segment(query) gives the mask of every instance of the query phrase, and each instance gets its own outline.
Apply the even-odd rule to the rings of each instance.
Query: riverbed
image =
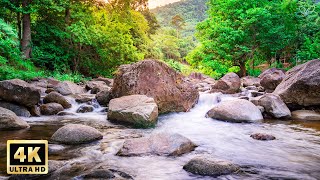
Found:
[[[100,141],[82,146],[65,146],[62,152],[49,155],[49,159],[69,162],[74,161],[82,163],[104,163],[111,168],[120,170],[129,174],[135,179],[157,179],[166,180],[179,179],[183,180],[194,179],[212,179],[208,177],[193,175],[181,169],[192,157],[206,155],[230,161],[241,166],[242,171],[236,174],[221,176],[217,179],[303,179],[307,180],[320,179],[320,121],[311,122],[267,120],[260,123],[232,123],[220,121],[205,117],[206,112],[217,103],[219,94],[201,94],[198,104],[189,112],[161,115],[155,128],[145,130],[132,128],[114,124],[106,120],[107,115],[99,110],[91,113],[60,117],[54,116],[49,117],[24,118],[32,127],[28,129],[17,131],[0,131],[0,176],[6,176],[6,140],[13,139],[44,139],[48,140],[57,129],[65,124],[72,123],[77,123],[89,125],[99,129],[105,137]],[[120,157],[115,155],[125,139],[141,137],[158,132],[169,132],[178,133],[188,138],[199,146],[194,151],[179,157],[148,156],[134,157]],[[249,136],[254,133],[266,133],[275,136],[277,140],[269,141],[256,141]],[[231,97],[221,97],[226,100]]]

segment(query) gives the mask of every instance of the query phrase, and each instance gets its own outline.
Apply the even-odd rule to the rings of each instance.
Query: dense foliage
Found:
[[[209,5],[208,18],[197,26],[197,36],[201,44],[190,53],[187,58],[188,62],[193,66],[202,69],[202,71],[215,77],[219,77],[229,71],[237,70],[234,66],[241,68],[239,74],[243,76],[247,74],[255,75],[254,66],[263,63],[267,63],[271,65],[282,66],[288,63],[292,65],[320,57],[320,46],[319,42],[320,34],[320,3],[317,4],[312,1],[274,0],[260,0],[256,1],[246,0],[210,0],[208,4]],[[249,67],[249,72],[246,71]]]
[[[165,6],[152,9],[152,11],[156,16],[158,20],[160,25],[163,27],[172,27],[172,25],[171,21],[174,17],[178,15],[179,16],[185,21],[185,26],[183,27],[182,34],[183,37],[189,36],[193,36],[194,32],[195,32],[195,28],[198,23],[204,20],[207,16],[206,12],[207,8],[206,4],[207,0],[185,0],[166,5]]]
[[[213,77],[218,78],[228,72],[237,72],[241,75],[257,75],[261,72],[256,67],[264,63],[273,67],[283,67],[287,68],[311,59],[320,58],[320,4],[310,0],[297,1],[293,0],[260,0],[256,1],[240,0],[208,0],[184,0],[151,10],[147,8],[148,0],[79,0],[75,1],[61,0],[0,0],[0,80],[15,78],[28,79],[39,76],[53,76],[62,80],[80,81],[82,77],[111,76],[119,65],[135,62],[147,58],[153,58],[162,60],[175,69],[186,74],[192,71],[200,71]],[[197,24],[196,40],[194,35],[196,24]]]
[[[111,76],[117,67],[122,64],[134,62],[143,59],[149,52],[150,35],[154,33],[159,26],[154,15],[147,9],[147,1],[143,0],[110,0],[106,3],[101,1],[89,0],[70,1],[64,0],[57,0],[33,1],[25,0],[17,1],[1,0],[0,4],[1,42],[1,61],[2,65],[5,63],[14,69],[19,69],[18,67],[10,65],[10,62],[18,62],[29,63],[29,67],[34,67],[32,63],[47,72],[52,72],[56,75],[68,73],[79,73],[89,76]],[[2,75],[1,79],[9,78]]]
[[[194,49],[197,43],[196,39],[194,35],[196,24],[202,21],[207,17],[205,12],[207,9],[206,0],[184,0],[153,9],[151,10],[156,16],[158,20],[161,27],[156,34],[151,36],[152,41],[151,46],[157,53],[152,53],[150,57],[161,59],[165,60],[165,62],[177,70],[183,72],[188,72],[192,70],[185,65],[185,58],[190,51]]]

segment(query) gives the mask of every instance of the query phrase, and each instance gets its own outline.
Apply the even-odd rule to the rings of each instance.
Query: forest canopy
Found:
[[[299,1],[293,0],[260,0],[256,1],[240,0],[187,0],[148,10],[148,0],[110,0],[106,1],[96,0],[0,0],[0,80],[13,78],[28,79],[35,77],[53,76],[62,79],[78,81],[83,77],[112,76],[118,66],[149,58],[162,60],[178,71],[185,73],[196,71],[218,78],[229,72],[235,72],[241,75],[258,75],[260,71],[259,66],[264,63],[272,67],[289,68],[302,62],[318,58],[320,54],[320,3],[310,0]]]
[[[220,77],[227,72],[240,68],[240,76],[259,74],[259,70],[255,70],[255,66],[266,63],[272,66],[281,68],[285,67],[289,68],[299,63],[320,57],[320,4],[310,0],[303,1],[287,0],[260,0],[256,1],[246,0],[211,0],[208,2],[209,10],[207,19],[197,25],[197,32],[196,36],[201,43],[188,55],[187,60],[192,66],[203,70],[205,73],[215,77]]]

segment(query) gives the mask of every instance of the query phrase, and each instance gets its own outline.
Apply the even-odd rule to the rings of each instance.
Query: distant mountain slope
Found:
[[[206,12],[207,8],[206,4],[207,0],[185,0],[173,3],[160,7],[150,10],[154,13],[155,13],[157,18],[159,22],[162,27],[166,27],[171,26],[171,21],[173,16],[178,15],[179,15],[185,20],[186,24],[182,33],[184,37],[185,36],[193,35],[197,23],[202,21],[207,17]]]

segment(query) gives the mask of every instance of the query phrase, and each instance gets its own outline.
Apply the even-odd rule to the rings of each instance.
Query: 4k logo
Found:
[[[7,173],[10,174],[48,174],[48,141],[44,140],[7,140]]]

